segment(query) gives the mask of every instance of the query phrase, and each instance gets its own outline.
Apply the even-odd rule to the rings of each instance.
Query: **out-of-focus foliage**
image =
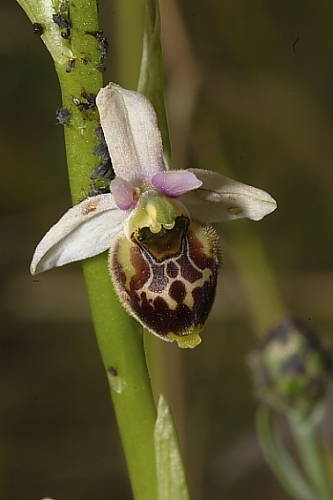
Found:
[[[60,94],[51,59],[20,7],[10,0],[3,0],[0,9],[2,28],[0,32],[1,100],[0,140],[2,185],[0,205],[1,242],[0,335],[0,496],[5,500],[35,500],[43,497],[102,500],[112,498],[126,500],[131,498],[116,427],[110,432],[109,422],[113,419],[104,376],[91,325],[80,265],[32,278],[27,271],[34,246],[70,204],[61,125],[56,125],[56,109],[61,107]],[[168,95],[175,169],[186,166],[215,169],[270,192],[277,200],[280,208],[256,228],[262,238],[289,310],[310,320],[318,332],[333,333],[332,295],[333,159],[333,69],[333,5],[328,2],[264,1],[178,0],[189,39],[179,36],[169,11],[171,0],[161,1],[167,83],[174,85]],[[253,411],[255,406],[244,356],[256,345],[251,316],[242,283],[233,266],[232,248],[228,243],[229,224],[218,227],[223,239],[224,264],[214,312],[203,334],[203,344],[192,353],[179,353],[172,345],[162,344],[172,386],[185,389],[179,400],[176,390],[168,395],[181,434],[194,500],[227,498],[231,500],[274,500],[287,498],[266,467],[255,436]],[[199,80],[189,134],[185,138],[186,92],[192,82],[177,77],[190,61],[176,59],[189,41]],[[111,44],[105,81],[117,80],[114,61],[115,17],[112,2],[100,2],[102,27]],[[328,440],[333,430],[324,421],[323,432]]]

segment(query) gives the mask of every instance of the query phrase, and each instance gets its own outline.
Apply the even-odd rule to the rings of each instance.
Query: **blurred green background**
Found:
[[[333,190],[333,3],[327,1],[219,0],[162,0],[163,38],[168,89],[167,98],[176,169],[188,166],[218,170],[268,191],[278,200],[278,210],[261,222],[233,222],[220,225],[224,261],[216,303],[203,335],[203,343],[192,352],[182,352],[175,346],[152,340],[153,348],[161,350],[168,377],[167,393],[179,428],[194,500],[268,500],[289,499],[265,465],[255,434],[254,415],[256,404],[245,356],[257,346],[259,332],[241,276],[235,268],[233,242],[237,223],[237,242],[245,230],[242,245],[246,254],[253,228],[261,239],[274,272],[273,283],[280,290],[288,310],[308,320],[328,341],[333,331],[333,276],[332,272]],[[28,272],[33,249],[46,231],[70,206],[62,126],[56,125],[56,111],[61,105],[59,88],[51,58],[21,8],[11,0],[0,1],[0,85],[1,107],[0,136],[1,165],[0,230],[1,299],[0,304],[0,500],[39,500],[47,495],[58,500],[129,500],[131,494],[103,368],[95,341],[80,264],[74,264],[33,278]],[[103,30],[111,43],[104,83],[114,80],[126,86],[117,54],[117,7],[111,0],[99,1]],[[332,438],[332,425],[327,418],[321,431],[327,444]],[[134,45],[121,64],[126,68],[138,51]],[[130,22],[119,30],[125,39],[132,31]],[[265,326],[269,330],[279,318],[272,316]],[[260,263],[253,278],[260,282]],[[262,288],[263,308],[267,294]],[[251,275],[251,258],[247,269]]]

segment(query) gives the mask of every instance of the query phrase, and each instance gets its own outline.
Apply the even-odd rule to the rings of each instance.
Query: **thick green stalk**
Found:
[[[97,338],[106,370],[128,467],[135,500],[156,500],[157,489],[154,444],[154,429],[156,414],[146,363],[143,345],[141,328],[123,309],[114,293],[108,272],[106,254],[88,260],[83,263],[84,271]],[[99,123],[97,110],[92,101],[92,95],[96,95],[103,84],[101,70],[105,62],[101,57],[99,42],[94,35],[98,29],[97,4],[95,0],[78,0],[55,4],[49,0],[18,0],[33,23],[39,23],[43,32],[42,38],[54,61],[61,87],[63,106],[70,113],[68,122],[64,125],[70,185],[73,202],[77,203],[86,197],[92,171],[99,161],[93,151],[98,142],[95,130]],[[71,30],[58,27],[51,16],[57,13],[69,21]]]
[[[293,434],[297,444],[301,460],[308,477],[317,493],[318,500],[333,500],[333,486],[330,480],[327,465],[324,458],[323,450],[318,439],[317,431],[316,412],[305,417],[301,414],[294,414],[288,415],[290,423],[292,428]]]
[[[107,267],[107,260],[105,254],[83,262],[84,271],[95,329],[104,364],[107,371],[119,429],[123,444],[135,500],[156,500],[156,481],[153,433],[156,414],[144,353],[141,329],[137,324],[123,309],[114,293]],[[66,139],[68,166],[73,200],[78,201],[89,180],[92,169],[91,163],[94,159],[92,153],[96,139],[95,130],[98,119],[94,112],[90,113],[74,109],[73,127],[66,127]],[[57,68],[62,89],[64,107],[71,106],[72,96],[79,97],[82,88],[89,92],[96,93],[102,85],[99,71],[95,69],[99,64],[98,42],[90,35],[84,35],[82,31],[77,33],[77,38],[73,37],[73,53],[84,54],[86,60],[92,54],[98,52],[92,68],[84,61],[69,74],[63,72],[63,68]],[[88,6],[84,0],[80,0],[76,5],[77,19],[72,18],[73,26],[81,26],[85,18],[84,31],[93,31],[97,29],[97,12],[96,21],[88,24],[89,17],[79,18],[83,8]],[[86,43],[92,44],[90,48],[86,47]]]
[[[154,428],[156,413],[144,354],[141,327],[125,312],[115,296],[107,270],[107,264],[105,255],[101,255],[95,258],[87,260],[83,264],[86,281],[95,328],[99,345],[108,376],[113,401],[120,433],[122,440],[135,500],[156,500],[156,482],[154,440]]]

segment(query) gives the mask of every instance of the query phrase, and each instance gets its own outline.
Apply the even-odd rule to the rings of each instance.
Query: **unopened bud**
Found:
[[[332,373],[332,359],[331,354],[320,342],[314,331],[303,320],[292,318],[287,318],[271,331],[264,340],[259,350],[251,356],[250,364],[253,371],[258,395],[264,401],[281,411],[294,410],[309,413],[325,394],[328,383]]]

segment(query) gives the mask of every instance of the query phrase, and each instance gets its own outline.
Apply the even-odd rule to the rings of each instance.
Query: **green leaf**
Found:
[[[261,446],[266,459],[270,467],[286,490],[288,491],[293,498],[301,500],[319,500],[319,499],[303,476],[283,444],[272,428],[270,416],[270,410],[261,407],[257,412],[257,428]]]
[[[319,408],[306,416],[300,412],[289,412],[287,415],[291,428],[292,432],[298,448],[301,463],[313,488],[316,492],[317,498],[321,500],[333,500],[333,488],[330,476],[329,468],[324,455],[324,450],[318,437],[317,428],[319,422],[322,416],[322,409]]]
[[[157,500],[190,500],[190,493],[189,493],[186,473],[180,451],[179,444],[173,420],[169,406],[164,397],[160,395],[158,406],[158,413],[155,428],[155,447],[157,475],[158,495]]]

